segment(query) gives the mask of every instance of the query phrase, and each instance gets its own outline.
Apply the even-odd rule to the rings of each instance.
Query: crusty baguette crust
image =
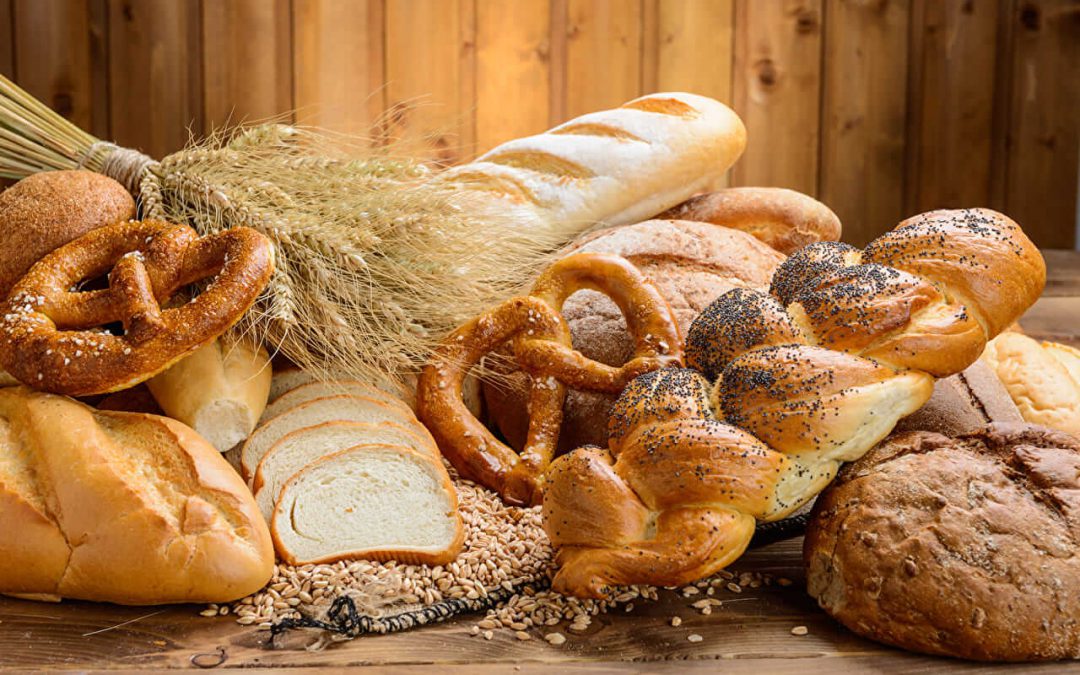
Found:
[[[523,225],[570,226],[570,231],[580,231],[598,222],[613,225],[639,222],[678,204],[695,194],[715,187],[746,146],[746,132],[743,123],[730,108],[710,98],[686,93],[655,93],[631,101],[618,108],[583,115],[539,135],[513,140],[498,146],[472,162],[446,171],[439,179],[442,184],[488,197],[497,211],[522,220]]]
[[[253,430],[267,404],[272,373],[266,349],[220,338],[194,352],[170,368],[147,381],[147,385],[164,412],[169,416],[190,426],[212,443],[219,451],[224,452],[245,439]]]
[[[286,482],[276,503],[270,527],[275,549],[280,557],[286,562],[293,565],[330,563],[348,559],[359,558],[378,561],[394,560],[407,564],[442,565],[452,562],[461,552],[464,542],[464,525],[459,511],[457,494],[449,475],[441,461],[433,459],[427,454],[407,447],[384,444],[362,444],[330,454],[300,470]],[[303,477],[304,473],[317,464],[336,460],[355,452],[368,450],[373,448],[389,448],[401,453],[406,454],[431,467],[440,480],[443,490],[450,497],[455,526],[455,535],[450,545],[441,551],[433,552],[391,548],[349,551],[310,560],[300,560],[283,544],[279,532],[279,522],[289,521],[290,517],[283,509],[288,500],[289,494]]]
[[[71,598],[137,605],[185,602],[227,602],[255,592],[271,578],[274,560],[270,534],[243,482],[216,450],[190,429],[177,421],[153,415],[98,411],[64,397],[37,393],[21,387],[0,389],[0,419],[10,432],[0,439],[0,453],[8,458],[22,455],[30,465],[33,485],[17,488],[12,474],[0,477],[0,522],[4,523],[5,536],[0,539],[0,592],[41,593]]]

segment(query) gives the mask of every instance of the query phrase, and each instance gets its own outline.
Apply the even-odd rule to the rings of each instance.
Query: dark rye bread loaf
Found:
[[[936,381],[931,399],[913,414],[900,420],[896,427],[895,432],[914,431],[931,431],[950,436],[976,431],[993,422],[1008,423],[1020,423],[1024,421],[1004,385],[989,366],[980,359],[960,373]]]
[[[830,615],[860,635],[909,650],[971,659],[1016,661],[1080,658],[1080,441],[1067,434],[1032,425],[993,424],[981,431],[953,438],[925,431],[894,435],[843,470],[816,503],[804,544],[808,591]]]
[[[735,287],[766,288],[776,267],[784,260],[784,256],[746,232],[708,223],[667,220],[653,220],[637,224],[600,230],[579,240],[564,251],[567,255],[580,252],[612,253],[625,257],[648,276],[671,306],[684,337],[696,316],[717,297]],[[623,365],[633,353],[633,344],[618,307],[607,297],[593,291],[581,291],[567,300],[563,313],[570,327],[575,348],[587,357],[612,366]],[[608,414],[616,396],[570,391],[566,401],[559,448],[565,451],[588,444],[606,446]],[[528,422],[525,410],[527,379],[521,372],[504,373],[508,376],[493,379],[483,387],[489,416],[513,447],[520,449],[523,445]],[[489,359],[487,365],[497,370],[497,364]]]

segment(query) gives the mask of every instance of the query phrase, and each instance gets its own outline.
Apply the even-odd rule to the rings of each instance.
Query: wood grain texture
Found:
[[[876,235],[893,227],[903,217],[903,196],[906,119],[906,96],[909,2],[902,0],[827,0],[825,16],[825,50],[823,70],[822,143],[820,170],[820,197],[837,213],[844,225],[844,239],[856,245],[863,245]]]
[[[345,133],[369,136],[375,136],[375,127],[386,105],[384,67],[384,0],[293,0],[293,46],[294,98],[297,121]]]
[[[568,0],[566,21],[565,104],[562,112],[567,119],[589,112],[615,107],[641,94],[642,81],[642,27],[643,15],[641,3],[622,0]]]
[[[999,16],[997,3],[965,0],[916,0],[913,6],[909,91],[908,147],[905,213],[915,213],[938,208],[954,208],[987,205],[990,199],[992,136],[995,96],[995,80]]]
[[[1005,171],[998,181],[1001,202],[1005,211],[1023,226],[1041,246],[1052,248],[1073,248],[1076,244],[1077,189],[1080,167],[1080,0],[1024,0],[1010,2],[1006,20],[1010,47],[1006,57],[1005,71],[1011,93],[1006,100],[1008,118],[997,128],[1004,136],[993,161]]]
[[[92,99],[93,89],[91,59],[90,3],[73,0],[15,0],[13,9],[15,38],[14,42],[16,73],[20,86],[81,128],[90,129],[94,126]]]
[[[205,123],[208,130],[236,124],[290,115],[293,108],[292,67],[291,4],[289,0],[231,0],[220,2],[211,0],[202,4],[202,59],[204,74],[204,105]]]
[[[512,666],[525,672],[580,669],[595,673],[622,672],[630,666],[656,672],[715,672],[722,660],[724,672],[765,673],[843,672],[938,673],[944,668],[966,670],[975,665],[907,653],[863,640],[829,619],[805,593],[799,538],[746,553],[735,568],[791,577],[794,586],[747,589],[737,595],[722,590],[716,597],[724,603],[706,617],[690,606],[694,600],[666,590],[658,602],[636,603],[631,612],[619,611],[596,618],[584,634],[575,634],[563,626],[528,629],[532,639],[520,642],[510,630],[499,631],[490,642],[468,633],[478,615],[397,634],[365,637],[312,652],[303,649],[318,637],[311,633],[292,633],[270,646],[266,633],[236,624],[230,616],[208,619],[197,616],[198,607],[132,608],[77,602],[54,605],[0,598],[0,669],[50,668],[135,670],[190,667],[193,658],[202,663],[222,662],[223,667],[276,668],[289,666],[319,669],[361,665],[389,668],[432,664],[449,673],[503,672]],[[562,646],[548,645],[541,636],[555,630],[568,638]],[[1006,671],[993,666],[979,672],[1017,672],[1026,668],[1013,665]],[[807,636],[792,636],[790,630],[799,624],[808,627]],[[1046,664],[1031,672],[1055,672],[1062,664]],[[679,627],[669,625],[672,616],[683,618]],[[687,640],[693,633],[702,637],[700,643]]]
[[[551,100],[551,0],[519,0],[509,3],[498,0],[476,0],[476,144],[478,153],[482,153],[507,140],[538,133],[548,128]]]
[[[0,74],[12,79],[16,78],[14,67],[14,49],[15,39],[13,9],[14,0],[0,0]]]
[[[431,157],[447,165],[473,157],[475,149],[475,49],[476,9],[475,0],[386,0],[386,67],[388,122],[388,135],[397,143],[400,151]]]
[[[812,195],[817,194],[820,134],[821,67],[823,18],[821,0],[785,0],[774,2],[739,0],[736,4],[736,33],[734,66],[735,108],[745,122],[748,132],[748,148],[733,170],[733,182],[738,185],[759,185],[791,188]]]
[[[189,141],[189,133],[200,137],[203,131],[201,62],[200,58],[199,3],[164,0],[109,0],[109,93],[111,126],[115,142],[158,158],[182,148]]]

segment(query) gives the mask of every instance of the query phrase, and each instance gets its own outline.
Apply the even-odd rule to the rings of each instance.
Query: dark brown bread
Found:
[[[921,409],[897,423],[896,432],[913,431],[930,431],[950,436],[976,431],[993,422],[1010,423],[1021,423],[1025,421],[1002,383],[987,364],[980,359],[962,372],[936,382],[931,399]]]
[[[0,194],[0,232],[4,233],[0,256],[0,300],[5,299],[11,287],[42,257],[59,247],[98,227],[135,217],[135,202],[123,186],[115,180],[93,172],[77,170],[47,172],[31,175]]]
[[[844,469],[815,506],[804,544],[809,592],[829,614],[859,635],[910,650],[971,659],[1017,661],[1080,658],[1080,441],[1064,433],[1026,424],[993,424],[980,431],[954,438],[924,431],[895,435]]]

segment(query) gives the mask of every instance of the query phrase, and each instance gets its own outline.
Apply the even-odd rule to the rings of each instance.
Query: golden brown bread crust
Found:
[[[969,264],[948,247],[941,227],[902,227],[903,237],[888,235],[912,252],[921,236],[928,260],[942,262],[948,275],[925,263],[934,272],[928,279],[863,260],[860,251],[834,243],[816,243],[781,264],[771,290],[786,307],[751,289],[734,290],[717,300],[691,327],[687,360],[718,373],[711,400],[713,411],[729,424],[701,417],[701,385],[652,386],[677,379],[672,371],[641,378],[631,385],[616,404],[617,423],[610,447],[616,474],[634,489],[634,497],[648,507],[665,507],[649,515],[658,529],[643,541],[617,546],[591,545],[566,534],[570,548],[552,585],[562,592],[595,596],[609,583],[680,584],[691,574],[707,571],[747,545],[756,520],[771,521],[794,512],[825,487],[845,461],[855,461],[892,431],[899,419],[916,411],[932,395],[934,375],[948,375],[970,366],[989,335],[984,318],[976,321],[950,283],[967,290],[980,285],[970,278],[986,272]],[[1009,229],[1004,216],[937,213],[936,218],[993,241],[972,247],[990,256],[983,268],[999,267],[1018,254],[1022,276],[1014,284],[1042,288],[1042,258],[1019,229]],[[594,502],[612,497],[616,490],[590,491],[595,482],[613,479],[598,468],[605,456],[594,457],[595,481],[585,480],[568,504],[545,503],[545,523],[554,542],[565,535],[551,533],[576,510],[586,517],[603,518],[611,511]],[[977,312],[1005,326],[1015,320],[1031,301],[983,296]],[[550,495],[569,495],[569,489],[557,481],[583,479],[582,474],[558,470],[573,454],[557,459],[549,476]],[[729,478],[726,495],[739,497],[738,503],[726,504],[701,483],[714,473]],[[704,533],[679,516],[689,511],[722,531]],[[628,457],[640,457],[645,469],[637,481],[621,466]],[[686,528],[684,541],[659,527],[673,521]],[[653,461],[671,454],[689,457],[690,463]],[[734,449],[745,464],[733,464],[723,454]],[[895,250],[876,241],[882,255]],[[713,341],[730,340],[735,344],[717,347]],[[930,359],[921,351],[940,351]],[[719,428],[736,430],[725,436]],[[711,518],[728,518],[720,525]]]
[[[844,470],[816,504],[804,544],[809,592],[830,615],[860,635],[909,650],[973,659],[1019,661],[1080,657],[1080,442],[1066,434],[1035,426],[994,424],[984,430],[953,439],[926,431],[895,435]]]
[[[132,221],[99,228],[47,255],[14,286],[0,316],[0,362],[11,374],[29,386],[57,393],[82,396],[116,391],[143,382],[226,331],[249,309],[268,282],[274,267],[274,247],[266,237],[249,228],[239,227],[201,238],[189,227],[152,221]],[[211,282],[194,299],[178,307],[163,308],[167,300],[184,286],[213,277]],[[80,291],[78,286],[82,281],[109,273],[109,289]],[[104,328],[118,322],[123,325],[124,335],[113,335]]]
[[[1080,437],[1080,350],[1065,345],[1049,342],[1040,342],[1019,333],[1007,332],[990,341],[982,358],[997,374],[1026,421],[1047,426]]]
[[[911,273],[946,289],[949,301],[962,303],[991,337],[1002,332],[1039,298],[1045,283],[1045,264],[1037,249],[1016,223],[1002,214],[982,208],[974,209],[931,211],[906,220],[894,229],[871,242],[863,251],[862,260],[885,265]]]
[[[97,411],[67,398],[16,387],[0,389],[0,517],[7,535],[0,539],[0,592],[55,594],[64,597],[129,604],[230,601],[258,590],[271,578],[274,560],[269,533],[247,488],[221,455],[190,429],[169,418],[141,414]]]
[[[89,171],[74,170],[44,172],[28,176],[0,194],[0,229],[4,234],[3,250],[0,254],[0,300],[5,299],[12,286],[39,260],[50,252],[90,231],[109,224],[125,221],[135,216],[135,200],[120,183],[106,176]]]
[[[721,226],[684,221],[654,220],[638,224],[606,229],[587,235],[566,249],[566,253],[583,252],[612,253],[626,258],[649,278],[669,304],[684,336],[698,314],[722,293],[738,287],[766,288],[774,270],[784,260],[783,256],[746,233]],[[617,306],[601,294],[583,290],[565,302],[563,314],[571,330],[574,347],[587,357],[613,367],[625,363],[633,352],[633,342],[628,336],[625,321]],[[564,408],[564,420],[559,442],[560,453],[582,445],[607,445],[606,422],[615,395],[570,390]],[[489,360],[488,365],[502,376],[483,385],[489,416],[513,447],[522,447],[525,438],[527,379],[522,373],[509,372]]]
[[[840,239],[841,225],[839,218],[824,204],[806,195],[790,189],[765,187],[736,187],[696,196],[660,215],[656,218],[707,222],[747,232],[783,254],[790,254],[806,245],[821,241],[834,241]]]

